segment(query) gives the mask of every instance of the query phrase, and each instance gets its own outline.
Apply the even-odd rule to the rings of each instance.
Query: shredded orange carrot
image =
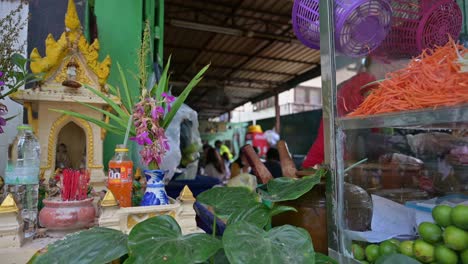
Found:
[[[468,72],[464,72],[460,69],[463,65],[458,58],[468,53],[468,50],[451,39],[446,45],[432,49],[424,50],[420,56],[413,58],[406,68],[387,74],[386,79],[378,84],[377,86],[357,109],[347,116],[363,116],[394,112],[427,108],[436,108],[446,106],[452,106],[465,103],[468,103]]]

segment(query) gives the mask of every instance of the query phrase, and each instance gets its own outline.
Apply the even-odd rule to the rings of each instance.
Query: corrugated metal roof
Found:
[[[258,100],[293,87],[297,82],[320,75],[320,53],[316,50],[309,49],[296,40],[292,29],[291,16],[292,0],[286,0],[180,0],[166,0],[165,59],[172,53],[173,89],[176,94],[205,65],[211,62],[211,66],[204,79],[193,91],[186,103],[199,112],[200,117],[205,118],[220,115],[251,100]]]

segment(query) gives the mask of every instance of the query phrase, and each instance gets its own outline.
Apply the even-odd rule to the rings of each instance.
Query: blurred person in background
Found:
[[[231,175],[230,169],[231,165],[231,163],[229,159],[229,157],[227,153],[223,153],[222,158],[225,166],[226,178],[227,180],[230,179]]]
[[[251,169],[245,156],[242,151],[239,151],[239,153],[238,157],[231,165],[230,170],[231,178],[233,178],[241,174],[247,173],[251,173]]]
[[[222,182],[226,180],[227,176],[225,165],[223,159],[219,154],[216,149],[215,149],[211,147],[207,150],[206,160],[204,170],[204,176],[208,176],[213,177],[218,179]]]
[[[198,167],[198,174],[200,175],[204,175],[204,168],[206,163],[206,159],[207,153],[209,148],[213,148],[207,143],[204,143],[202,149],[202,153],[201,153],[199,162]]]
[[[278,150],[275,148],[271,148],[267,151],[266,156],[266,160],[264,163],[265,166],[270,172],[274,178],[278,178],[283,176],[282,174],[282,170],[280,162],[280,158]]]
[[[233,155],[228,147],[219,140],[216,140],[215,145],[215,147],[218,152],[221,156],[225,154],[226,152],[230,162],[233,158]]]

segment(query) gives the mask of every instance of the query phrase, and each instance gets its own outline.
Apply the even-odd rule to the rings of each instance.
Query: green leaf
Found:
[[[27,59],[23,56],[20,54],[16,53],[11,56],[11,58],[12,62],[21,69],[25,69],[25,64],[26,66]]]
[[[121,118],[113,114],[112,113],[90,104],[85,103],[77,101],[75,101],[75,102],[80,104],[91,109],[99,112],[107,116],[109,116],[109,118],[117,122],[120,126],[124,127],[127,125],[128,121],[129,115],[125,116],[122,116]],[[126,119],[123,119],[124,118]]]
[[[186,235],[182,236],[179,224],[170,216],[164,215],[148,219],[136,225],[130,233],[128,241],[130,259],[124,263],[172,263],[176,264],[183,263],[202,263],[215,254],[221,247],[221,242],[217,239],[203,233]]]
[[[114,95],[119,97],[120,99],[120,93],[117,89],[117,88],[110,84],[106,84],[109,89],[110,93]]]
[[[270,220],[271,219],[270,215],[270,211],[268,207],[263,204],[259,203],[249,208],[241,209],[233,212],[230,216],[227,223],[228,225],[236,223],[241,221],[245,221],[257,226],[257,227],[261,228],[265,227]]]
[[[294,207],[286,206],[280,206],[276,205],[271,209],[270,213],[270,217],[272,217],[279,214],[290,211],[298,212],[297,211]]]
[[[100,91],[97,90],[87,85],[85,85],[83,86],[92,92],[96,95],[104,100],[118,115],[123,116],[128,116],[128,114],[123,111],[121,107],[106,95]]]
[[[128,111],[131,112],[132,109],[134,104],[132,99],[128,85],[128,83],[125,75],[124,72],[119,63],[117,63],[118,68],[121,79],[126,99],[122,102]]]
[[[285,177],[277,178],[270,180],[267,185],[267,191],[260,191],[260,195],[261,195],[263,199],[273,202],[278,202],[283,201],[294,200],[300,197],[312,189],[316,184],[320,183],[321,178],[324,170],[318,170],[314,176],[306,176],[302,178],[298,179],[289,178]]]
[[[151,90],[153,97],[154,95],[157,101],[161,101],[162,99],[162,93],[165,92],[166,88],[168,85],[168,71],[170,66],[171,60],[171,56],[169,56],[168,60],[162,74],[160,79],[158,83],[154,86],[152,92]]]
[[[106,228],[96,227],[91,229],[75,233],[65,237],[65,239],[57,241],[47,246],[46,250],[37,252],[28,263],[33,264],[53,264],[57,263],[78,264],[85,264],[92,263],[94,264],[107,263],[119,258],[127,253],[127,236],[119,231]]]
[[[125,134],[125,130],[123,128],[119,128],[112,125],[106,123],[102,121],[82,114],[71,111],[65,110],[54,109],[50,109],[48,110],[52,111],[72,116],[88,121],[97,125],[99,125],[98,126],[118,135],[123,135]]]
[[[9,121],[17,117],[19,114],[5,118],[5,121]]]
[[[309,233],[303,229],[287,225],[274,228],[267,232],[256,226],[243,221],[227,226],[223,236],[223,242],[225,253],[231,264],[273,264],[296,263],[302,263],[315,264],[315,255],[311,239]]]
[[[202,193],[197,196],[197,201],[204,204],[214,207],[216,214],[220,217],[228,217],[235,212],[239,210],[247,209],[258,204],[258,196],[247,188],[243,187],[217,187],[206,191]]]
[[[177,98],[175,102],[171,105],[171,111],[165,116],[164,121],[162,126],[165,130],[167,128],[176,114],[179,109],[185,101],[191,91],[202,79],[203,74],[207,71],[210,65],[207,65],[191,80],[187,86],[183,91]]]
[[[316,264],[338,264],[338,262],[330,257],[318,252],[314,253],[316,254],[315,258]]]
[[[394,263],[403,264],[420,264],[421,262],[402,254],[398,254],[396,252],[395,254],[385,255],[381,257],[376,260],[375,264],[396,264]]]
[[[227,258],[223,248],[221,248],[216,254],[214,257],[214,263],[217,264],[230,264],[228,259]]]

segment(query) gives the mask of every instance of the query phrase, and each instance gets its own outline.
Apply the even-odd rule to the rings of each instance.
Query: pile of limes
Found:
[[[403,254],[416,259],[423,263],[452,264],[468,264],[468,205],[459,205],[452,207],[445,205],[437,205],[431,213],[436,224],[428,222],[421,223],[418,227],[420,239],[408,241],[400,241],[393,239],[387,240],[379,244],[372,244],[368,245],[364,248],[357,244],[352,244],[352,250],[354,258],[361,261],[361,263],[374,263],[380,256],[396,253]]]

